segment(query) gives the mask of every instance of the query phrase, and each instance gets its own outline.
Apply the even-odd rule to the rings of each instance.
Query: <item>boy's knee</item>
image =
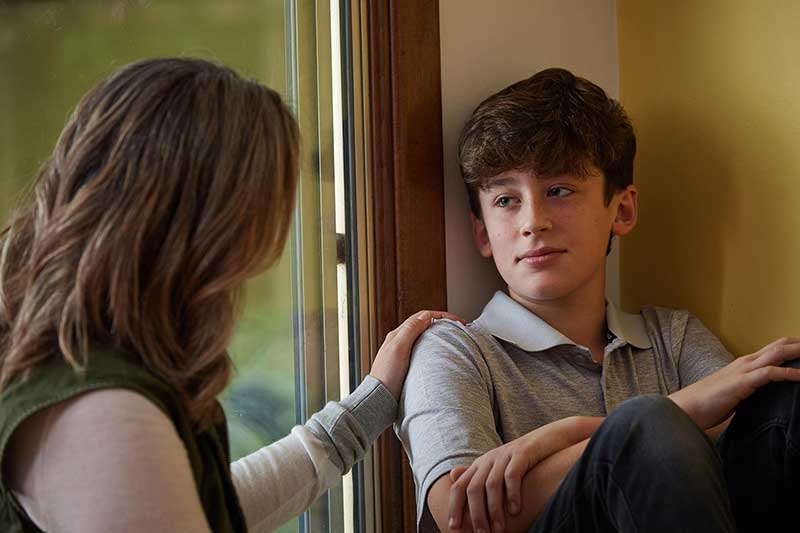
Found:
[[[753,431],[756,427],[768,422],[773,419],[779,419],[790,420],[795,419],[800,407],[800,383],[788,381],[769,383],[761,387],[739,405],[734,418],[738,431]],[[782,363],[782,367],[800,368],[800,360],[793,360]],[[741,428],[750,428],[745,430]]]
[[[617,407],[607,419],[605,431],[613,434],[610,440],[618,440],[628,447],[647,448],[654,452],[658,450],[673,454],[673,446],[680,449],[692,441],[702,441],[706,439],[699,427],[673,402],[669,398],[659,395],[643,395],[628,400]]]
[[[666,465],[679,471],[706,471],[705,466],[718,462],[712,444],[703,432],[676,404],[666,397],[658,395],[644,395],[628,400],[615,409],[595,435],[598,439],[596,450],[603,456],[598,458],[619,465],[630,464],[638,469],[648,471],[661,469]]]
[[[674,423],[684,423],[687,417],[679,407],[667,397],[659,395],[641,395],[623,402],[611,414],[607,420],[617,427],[622,427],[628,430],[638,428],[647,430],[660,427]]]

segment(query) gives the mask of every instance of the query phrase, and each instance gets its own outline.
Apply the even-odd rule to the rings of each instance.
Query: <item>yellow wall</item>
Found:
[[[763,1],[643,2],[639,0],[617,0],[621,100],[633,120],[639,144],[634,182],[640,187],[640,224],[633,234],[623,239],[621,253],[622,303],[631,311],[646,303],[687,308],[700,317],[736,355],[746,354],[782,335],[800,336],[800,3],[793,1]]]

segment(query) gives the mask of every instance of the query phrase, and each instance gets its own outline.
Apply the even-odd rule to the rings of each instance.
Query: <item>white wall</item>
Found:
[[[565,68],[600,85],[611,97],[618,98],[618,62],[615,1],[609,0],[440,0],[443,135],[445,184],[447,282],[449,310],[469,320],[475,318],[495,290],[504,287],[491,260],[479,256],[472,242],[466,194],[457,163],[456,152],[458,138],[461,128],[472,111],[482,100],[501,89],[544,68],[556,66]],[[607,292],[610,298],[619,302],[618,252],[616,246],[609,261]]]

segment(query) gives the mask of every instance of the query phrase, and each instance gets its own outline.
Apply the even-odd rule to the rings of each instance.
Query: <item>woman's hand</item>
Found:
[[[456,316],[446,312],[425,310],[416,313],[408,318],[394,330],[388,333],[374,360],[370,373],[374,377],[382,382],[395,398],[399,398],[409,366],[412,346],[417,339],[432,323],[434,319],[446,318],[463,323],[463,320]]]
[[[714,427],[729,417],[740,402],[748,397],[760,387],[771,382],[789,381],[800,382],[800,369],[780,366],[785,362],[800,358],[800,339],[784,338],[771,343],[754,354],[740,357],[733,361],[723,368],[701,380],[674,393],[669,397],[679,406],[704,430]]]
[[[510,515],[519,514],[521,507],[521,482],[526,473],[543,460],[553,454],[588,438],[602,422],[602,417],[570,417],[546,425],[486,453],[474,461],[470,467],[458,467],[451,470],[450,477],[452,482],[449,501],[449,526],[451,530],[459,530],[465,503],[467,503],[473,531],[491,531],[495,533],[505,530],[505,510]],[[504,492],[506,502],[504,506]]]

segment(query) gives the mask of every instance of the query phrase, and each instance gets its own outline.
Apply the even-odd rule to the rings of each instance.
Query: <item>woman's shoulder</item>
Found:
[[[152,407],[166,418],[172,419],[176,427],[184,427],[181,401],[176,392],[165,382],[149,371],[133,356],[122,351],[104,348],[94,348],[89,351],[85,368],[77,369],[59,356],[53,356],[33,368],[25,375],[16,376],[0,393],[0,459],[4,456],[9,439],[25,421],[46,413],[57,413],[73,416],[77,413],[83,413],[93,406],[100,407],[116,405],[120,401]]]
[[[85,439],[86,434],[98,437],[90,440],[103,444],[97,448],[106,448],[108,443],[127,433],[144,436],[170,428],[174,429],[165,413],[142,394],[123,388],[107,388],[87,391],[54,403],[33,413],[22,421],[10,440],[8,448],[9,457],[14,456],[9,472],[19,474],[21,469],[46,457],[45,451],[51,448],[42,447],[43,443],[58,443],[58,448],[69,447],[69,443],[84,441],[84,451],[89,451],[85,446],[89,444]]]
[[[138,393],[153,402],[163,410],[169,410],[172,399],[177,394],[172,387],[155,373],[146,368],[141,359],[123,350],[101,347],[90,347],[84,364],[80,366],[71,364],[59,355],[53,355],[31,369],[27,374],[18,376],[7,385],[0,393],[4,407],[17,411],[27,411],[38,410],[35,404],[53,404],[93,390],[110,389],[127,389]]]
[[[191,492],[194,488],[186,453],[173,424],[164,412],[146,397],[129,389],[110,388],[89,391],[56,403],[37,412],[23,421],[10,440],[6,454],[7,468],[5,474],[7,485],[38,524],[58,530],[65,522],[109,520],[105,510],[99,514],[73,511],[70,499],[94,499],[102,508],[122,511],[130,497],[147,500],[148,495],[141,493],[141,487],[153,488],[181,480],[180,487]],[[126,479],[128,488],[115,486],[114,479]],[[160,508],[153,501],[145,506],[152,512]],[[66,499],[60,497],[62,493],[71,495]],[[55,516],[58,523],[51,523]]]

